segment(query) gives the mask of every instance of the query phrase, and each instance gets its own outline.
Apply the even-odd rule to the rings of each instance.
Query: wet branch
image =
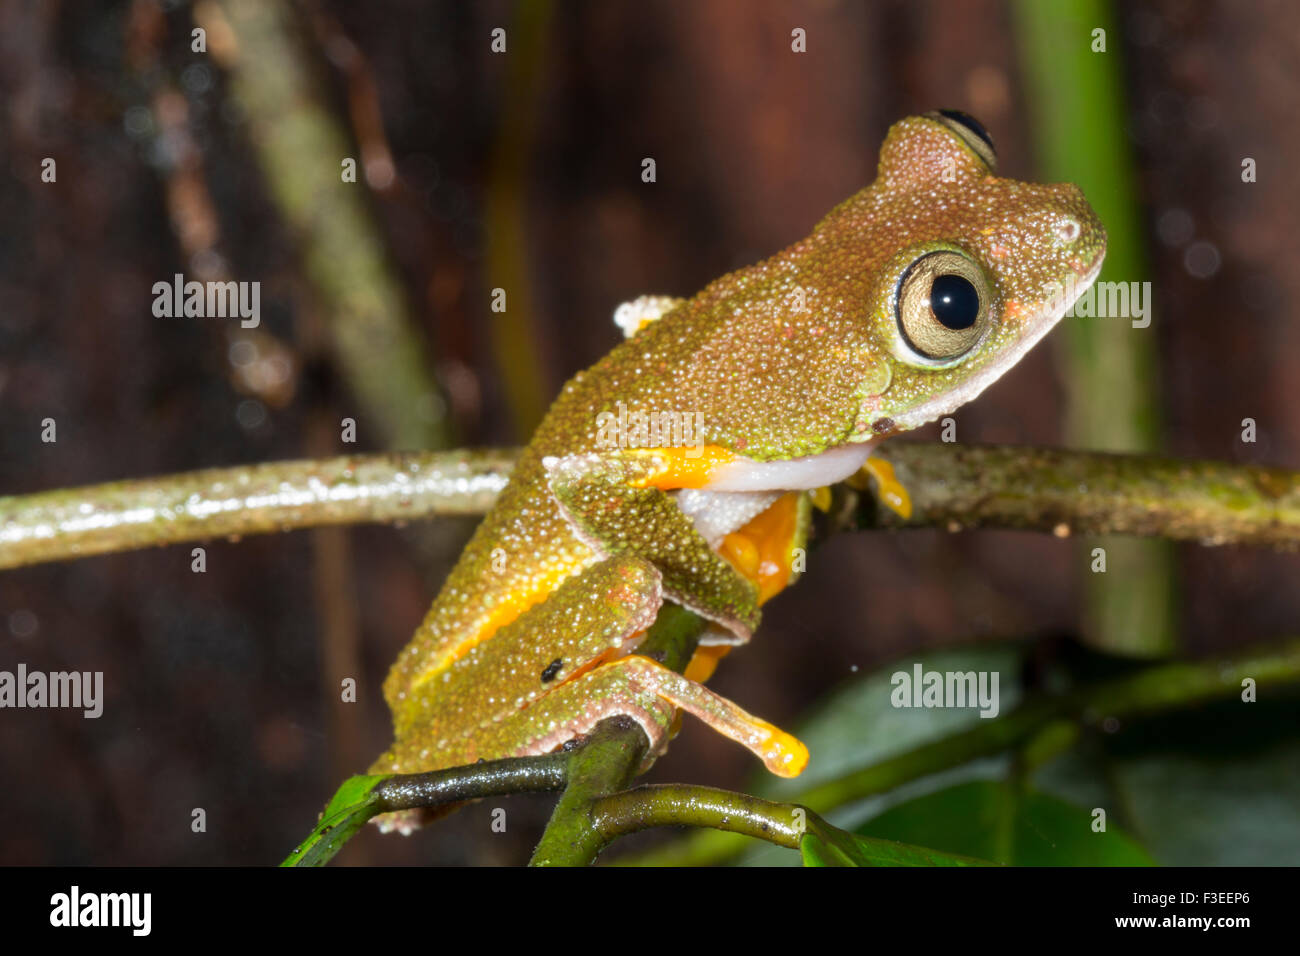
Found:
[[[440,515],[480,514],[487,509],[505,483],[515,455],[509,452],[429,452],[362,455],[211,469],[160,477],[0,498],[0,569],[184,542],[362,522],[400,522]]]
[[[913,514],[907,521],[877,503],[870,488],[839,487],[828,520],[831,530],[916,527],[1021,529],[1058,534],[1113,533],[1223,544],[1256,545],[1292,549],[1300,545],[1300,472],[1258,466],[1035,448],[899,442],[880,449],[912,496]],[[365,455],[241,466],[0,498],[0,569],[204,539],[365,522],[396,522],[485,512],[505,484],[516,454],[512,449]]]
[[[517,757],[423,773],[389,776],[373,789],[377,813],[442,806],[490,796],[502,796],[520,793],[557,791],[565,787],[567,755],[561,752],[531,757]]]

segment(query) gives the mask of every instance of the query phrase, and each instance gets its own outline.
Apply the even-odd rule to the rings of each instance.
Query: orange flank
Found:
[[[784,495],[740,529],[726,536],[719,550],[721,555],[736,567],[739,572],[758,586],[760,606],[781,591],[791,582],[792,560],[792,547],[797,531],[799,491]]]
[[[664,491],[686,488],[697,489],[706,487],[717,470],[735,460],[735,453],[719,446],[694,446],[655,449],[637,451],[642,455],[651,457],[662,463],[651,475],[632,482],[635,487],[654,487]]]
[[[556,567],[548,573],[539,573],[529,578],[525,587],[509,593],[495,605],[482,625],[446,653],[435,668],[431,669],[422,677],[421,682],[426,681],[445,670],[483,641],[487,640],[502,628],[510,624],[531,608],[545,600],[560,584],[574,573],[583,569],[581,564]]]

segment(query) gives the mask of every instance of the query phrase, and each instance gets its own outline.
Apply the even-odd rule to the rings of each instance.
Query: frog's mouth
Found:
[[[1000,354],[950,389],[887,419],[874,421],[873,427],[877,436],[912,429],[936,420],[972,400],[1014,365],[1051,330],[1095,281],[1101,270],[1104,254],[1104,248],[1085,273],[1072,284],[1072,297],[1048,299],[1039,313],[1026,319],[1026,331]]]

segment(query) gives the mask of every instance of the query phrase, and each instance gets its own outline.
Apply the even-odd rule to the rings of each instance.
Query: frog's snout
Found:
[[[1080,189],[1072,183],[1060,183],[1051,187],[1060,214],[1054,228],[1055,238],[1071,252],[1076,271],[1081,275],[1093,271],[1105,254],[1106,238],[1104,227]]]

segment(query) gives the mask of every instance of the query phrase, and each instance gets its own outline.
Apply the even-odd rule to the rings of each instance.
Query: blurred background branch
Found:
[[[365,419],[378,424],[386,446],[399,449],[446,448],[451,434],[445,401],[426,360],[426,346],[414,329],[400,284],[387,262],[386,243],[366,205],[363,179],[344,182],[344,160],[355,160],[358,174],[365,173],[364,158],[319,97],[320,82],[303,48],[302,28],[289,5],[278,0],[204,0],[195,6],[195,20],[206,29],[211,53],[230,75],[232,92],[247,115],[250,138],[277,207],[296,238],[328,331],[334,358],[360,404]]]

